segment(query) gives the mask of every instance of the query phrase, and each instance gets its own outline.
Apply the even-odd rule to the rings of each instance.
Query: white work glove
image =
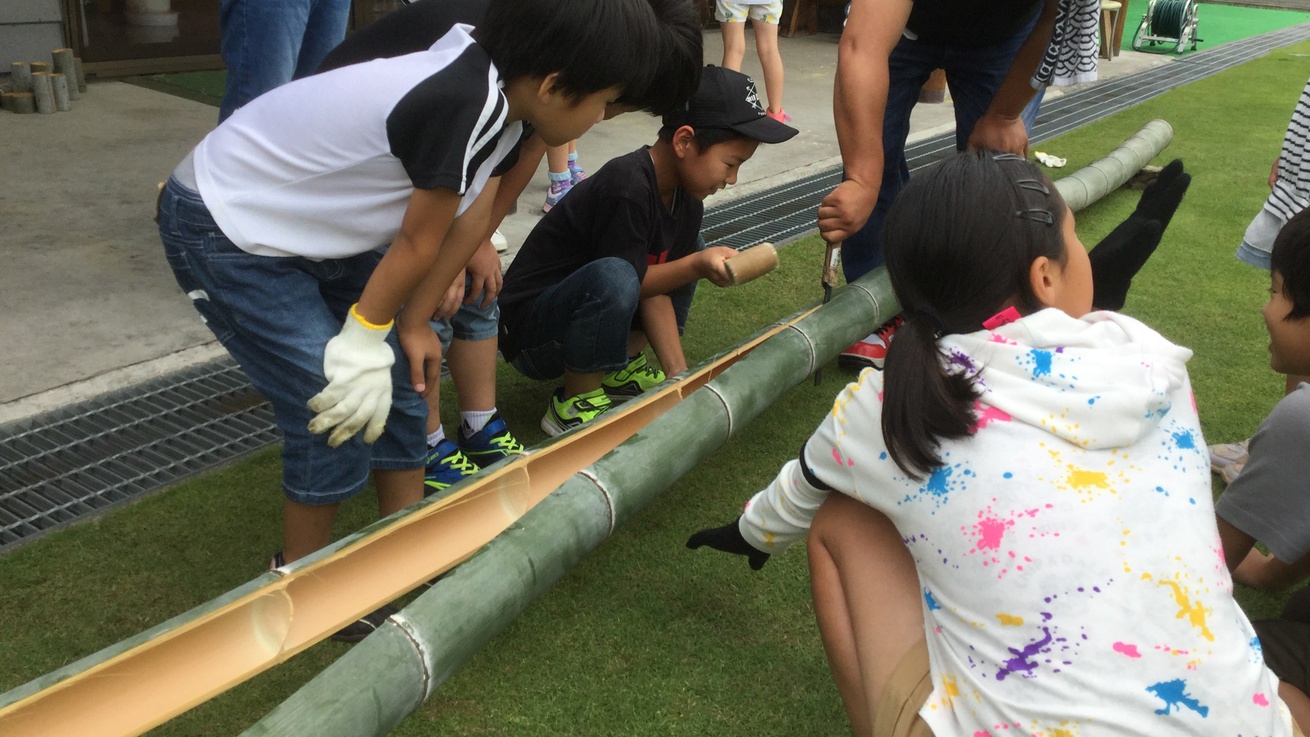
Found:
[[[329,384],[323,391],[309,400],[307,407],[316,414],[307,427],[313,435],[332,431],[328,439],[329,446],[336,448],[364,428],[363,441],[371,444],[382,434],[391,403],[392,389],[390,370],[394,362],[394,351],[385,341],[394,321],[381,326],[370,324],[356,312],[357,305],[352,305],[341,332],[327,343],[324,358],[324,372]]]

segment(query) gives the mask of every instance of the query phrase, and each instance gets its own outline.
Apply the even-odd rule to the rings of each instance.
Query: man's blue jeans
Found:
[[[863,228],[842,244],[841,256],[846,280],[851,282],[883,264],[881,232],[886,215],[897,195],[909,180],[909,171],[905,156],[905,147],[909,132],[911,111],[918,100],[920,89],[935,69],[945,69],[955,112],[957,149],[963,151],[977,121],[986,112],[1005,77],[1017,52],[1030,33],[1036,22],[1035,18],[1011,38],[992,46],[979,48],[958,48],[927,43],[902,37],[889,58],[890,84],[883,126],[884,168],[878,199],[873,213]]]
[[[523,375],[536,380],[556,379],[567,370],[577,373],[613,372],[628,365],[627,345],[640,297],[640,282],[631,264],[619,258],[607,257],[589,263],[542,293],[512,327],[512,339],[519,352],[511,362]]]
[[[220,109],[219,122],[223,121],[237,109],[265,92],[292,80],[313,73],[328,52],[343,40],[349,19],[350,0],[220,0],[221,54],[227,68],[226,90]]]

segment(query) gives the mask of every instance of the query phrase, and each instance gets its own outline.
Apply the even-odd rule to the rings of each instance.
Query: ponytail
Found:
[[[942,463],[937,451],[940,439],[958,439],[970,435],[976,423],[972,405],[980,395],[972,377],[962,373],[948,371],[941,361],[936,341],[940,329],[931,312],[917,310],[908,315],[889,346],[884,371],[884,397],[881,420],[882,431],[890,458],[910,477],[917,480]]]
[[[883,247],[889,278],[906,317],[888,348],[884,370],[884,392],[881,428],[890,457],[910,477],[918,479],[940,465],[939,442],[970,436],[976,423],[972,404],[982,396],[975,375],[948,368],[936,344],[941,335],[982,330],[982,323],[1009,305],[1026,315],[1042,308],[1032,290],[1028,271],[1036,258],[1045,257],[1065,263],[1065,250],[1060,226],[1067,208],[1047,178],[1030,162],[1016,155],[976,149],[946,160],[914,176],[897,197],[884,222]]]

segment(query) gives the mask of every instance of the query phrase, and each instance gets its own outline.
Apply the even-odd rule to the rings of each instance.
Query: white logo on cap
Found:
[[[761,115],[765,115],[765,110],[759,99],[756,87],[753,79],[747,76],[747,88],[745,101],[749,104]]]

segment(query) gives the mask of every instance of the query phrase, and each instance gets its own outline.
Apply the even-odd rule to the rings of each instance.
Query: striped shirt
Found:
[[[1272,191],[1263,208],[1284,223],[1310,204],[1310,162],[1307,158],[1307,140],[1310,136],[1310,80],[1306,86],[1299,99],[1288,126],[1278,162],[1278,175]]]

